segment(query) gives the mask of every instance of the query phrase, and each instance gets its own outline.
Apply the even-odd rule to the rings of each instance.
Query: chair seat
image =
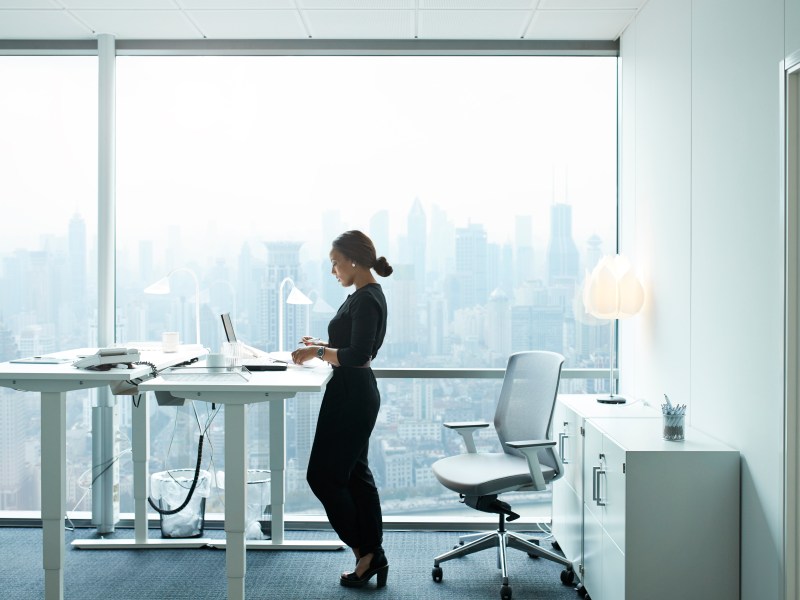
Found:
[[[526,458],[503,453],[466,453],[441,459],[432,464],[433,473],[442,485],[455,492],[469,496],[481,496],[501,493],[515,490],[533,483]],[[552,468],[541,465],[542,473],[546,482],[551,482],[555,474]]]

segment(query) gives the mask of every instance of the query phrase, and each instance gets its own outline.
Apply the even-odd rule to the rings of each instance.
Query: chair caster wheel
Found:
[[[501,600],[511,600],[512,596],[512,591],[511,587],[507,585],[502,585],[501,588],[500,596]]]
[[[562,584],[568,586],[573,584],[575,580],[575,571],[571,568],[567,568],[561,572],[560,576]]]
[[[528,556],[532,559],[538,559],[541,557],[540,556],[534,553],[528,552]],[[534,545],[539,546],[541,545],[539,540],[537,539],[530,539],[529,542]]]
[[[432,575],[433,581],[438,583],[442,582],[443,574],[442,568],[437,566],[432,569]]]
[[[578,584],[577,588],[576,586],[576,591],[579,597],[585,599],[589,598],[589,600],[591,600],[589,596],[588,595],[586,588],[582,584]]]

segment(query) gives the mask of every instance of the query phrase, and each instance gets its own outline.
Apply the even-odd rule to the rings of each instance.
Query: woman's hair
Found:
[[[375,248],[373,243],[369,237],[360,231],[356,230],[351,230],[343,233],[336,238],[332,243],[332,247],[346,257],[358,264],[374,269],[377,274],[383,277],[389,276],[393,271],[393,269],[384,256],[377,257]]]

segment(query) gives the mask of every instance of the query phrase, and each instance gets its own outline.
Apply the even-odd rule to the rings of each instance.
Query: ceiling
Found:
[[[118,40],[159,40],[248,39],[305,40],[309,39],[364,40],[616,40],[647,0],[0,0],[0,40],[94,40],[98,34],[112,34]]]

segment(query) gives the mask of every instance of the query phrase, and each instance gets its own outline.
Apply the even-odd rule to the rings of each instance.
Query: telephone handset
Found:
[[[100,348],[96,353],[77,360],[73,363],[73,367],[84,369],[97,369],[104,365],[129,364],[140,361],[140,352],[136,349],[130,348]]]

